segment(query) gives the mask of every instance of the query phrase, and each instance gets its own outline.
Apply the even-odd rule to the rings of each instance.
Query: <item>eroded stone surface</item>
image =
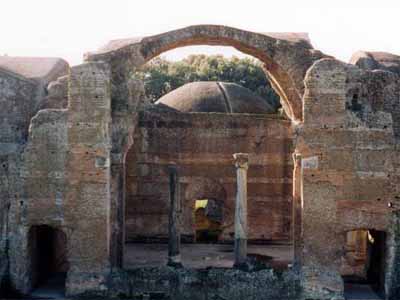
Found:
[[[358,51],[350,58],[350,63],[356,65],[361,68],[367,70],[384,70],[392,72],[400,75],[400,56],[391,53],[383,52],[372,52]]]
[[[209,299],[210,297],[222,299],[266,299],[270,300],[281,299],[292,300],[301,298],[301,291],[300,284],[295,273],[290,271],[279,274],[268,268],[252,272],[246,272],[234,269],[217,269],[212,268],[205,270],[195,270],[175,269],[164,267],[158,268],[140,268],[117,274],[113,274],[111,278],[111,288],[109,294],[114,296],[127,297],[146,295],[158,296],[162,299]],[[268,289],[264,288],[268,285]]]
[[[176,291],[182,295],[197,295],[193,287],[203,287],[199,300],[208,292],[234,299],[256,299],[260,294],[281,298],[292,292],[293,282],[300,283],[302,294],[295,296],[307,299],[341,299],[343,295],[343,281],[340,274],[345,252],[346,232],[359,229],[379,230],[386,233],[384,282],[387,299],[398,299],[399,230],[398,217],[399,198],[400,79],[397,70],[398,56],[375,53],[362,53],[347,64],[331,58],[312,48],[307,39],[253,33],[223,26],[199,25],[140,39],[114,42],[100,51],[87,56],[87,63],[71,68],[69,78],[62,78],[50,84],[46,100],[47,79],[38,80],[11,68],[0,68],[0,181],[0,278],[8,273],[11,283],[19,292],[28,293],[34,284],[32,226],[45,224],[64,232],[66,236],[69,267],[66,286],[68,295],[91,293],[103,296],[160,290]],[[134,185],[141,182],[149,195],[154,192],[154,184],[164,184],[160,165],[174,161],[182,162],[182,177],[198,172],[218,174],[227,162],[214,147],[207,148],[206,140],[221,144],[223,150],[249,153],[250,161],[248,185],[250,216],[252,195],[265,196],[264,191],[284,190],[284,181],[271,181],[262,171],[265,161],[276,163],[288,156],[284,171],[275,167],[268,169],[268,174],[279,174],[278,178],[293,178],[294,186],[288,186],[287,200],[296,199],[292,224],[298,273],[292,272],[291,283],[267,270],[251,273],[232,270],[210,270],[206,273],[183,270],[159,269],[128,274],[121,271],[125,238],[125,206],[129,215],[144,205],[124,206],[135,196]],[[145,97],[143,83],[130,79],[130,72],[164,51],[179,47],[199,44],[232,46],[263,61],[291,122],[245,115],[220,117],[212,114],[186,116],[162,107],[152,108]],[[196,198],[204,188],[222,196],[233,195],[235,181],[224,175],[215,180],[209,178],[192,181],[185,194]],[[129,165],[139,162],[141,178],[137,179]],[[167,209],[162,202],[155,201],[151,208]],[[232,134],[237,138],[233,142],[222,141]],[[276,140],[289,139],[285,147]],[[234,179],[234,168],[230,157],[230,171]],[[225,182],[231,186],[224,195]],[[222,164],[212,169],[210,162]],[[258,218],[266,214],[258,208]],[[294,163],[290,153],[295,152]],[[272,137],[269,141],[261,136]]]

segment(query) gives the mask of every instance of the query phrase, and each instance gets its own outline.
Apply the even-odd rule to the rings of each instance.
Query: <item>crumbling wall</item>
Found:
[[[296,157],[301,158],[301,235],[300,242],[303,285],[306,299],[342,297],[343,285],[339,270],[343,257],[346,231],[361,228],[371,228],[388,233],[386,276],[385,287],[388,297],[397,298],[398,233],[399,179],[400,172],[398,139],[400,135],[399,83],[397,57],[380,58],[373,55],[375,66],[359,65],[368,69],[384,69],[369,71],[331,59],[319,59],[326,56],[312,48],[308,41],[252,33],[226,27],[205,25],[191,27],[148,38],[112,42],[106,49],[88,56],[89,61],[106,61],[73,67],[69,80],[69,110],[44,110],[33,119],[28,141],[28,127],[44,98],[43,82],[35,82],[8,71],[0,70],[2,110],[0,114],[0,227],[0,264],[7,264],[7,246],[11,248],[10,273],[12,282],[19,291],[26,292],[31,288],[28,232],[31,226],[40,223],[52,224],[66,232],[70,266],[67,283],[67,293],[75,294],[91,291],[104,294],[113,283],[106,280],[111,267],[122,266],[125,184],[125,159],[137,120],[137,104],[144,99],[143,84],[129,80],[131,71],[164,51],[181,46],[205,43],[233,46],[260,59],[271,74],[272,84],[280,96],[287,114],[296,125]],[[207,145],[185,137],[185,124],[195,121],[175,117],[163,123],[152,119],[146,121],[144,132],[158,134],[157,138],[144,136],[144,140],[157,141],[158,145],[145,145],[143,161],[168,163],[172,160],[191,160],[182,151],[186,147],[192,152]],[[254,289],[263,293],[271,290],[265,277],[242,276],[230,270],[243,290]],[[51,107],[64,108],[66,80],[59,80],[48,100]],[[250,132],[242,131],[232,149],[258,154],[257,147],[249,149],[241,143]],[[234,289],[237,282],[221,275],[216,281],[217,288]],[[191,281],[194,277],[173,275],[179,282],[171,288],[182,288],[189,284],[203,281]],[[213,162],[219,153],[215,147],[208,159]],[[158,283],[159,274],[154,274],[147,283]],[[261,181],[255,190],[263,190],[269,182]],[[205,123],[199,127],[199,136],[208,130]],[[214,172],[208,163],[197,169]],[[150,149],[156,149],[160,155],[144,155]],[[150,169],[145,166],[139,170],[144,176]],[[64,105],[52,106],[58,97]],[[178,150],[183,153],[180,157],[170,156]],[[161,138],[169,136],[174,143],[169,143]],[[21,160],[20,155],[27,141],[27,147]],[[128,278],[128,289],[135,287]],[[189,176],[183,167],[183,179]],[[232,188],[224,188],[229,196]],[[7,270],[0,270],[0,279]],[[205,121],[197,119],[198,125]]]
[[[68,81],[69,75],[64,76],[60,77],[56,80],[49,83],[47,87],[47,95],[40,109],[48,108],[46,109],[63,109],[67,108],[68,102]]]
[[[376,52],[358,51],[352,55],[351,60],[350,58],[350,63],[355,65],[365,70],[380,70],[389,71],[396,74],[400,75],[400,56],[391,53],[383,52]]]
[[[303,240],[302,258],[306,290],[316,297],[326,294],[341,294],[343,286],[339,271],[344,252],[346,231],[357,229],[373,229],[387,231],[392,210],[398,205],[398,188],[399,184],[396,144],[397,129],[396,112],[388,107],[397,109],[399,96],[399,78],[392,73],[379,71],[368,72],[332,59],[324,59],[319,61],[308,71],[305,82],[306,88],[304,99],[304,123],[298,127],[297,150],[302,154],[303,184],[303,222],[302,226]]]
[[[11,247],[10,258],[10,275],[15,288],[24,293],[28,292],[31,288],[32,277],[30,277],[31,261],[28,238],[30,226],[35,225],[48,224],[54,226],[59,226],[63,224],[63,195],[65,188],[65,161],[67,149],[67,143],[66,110],[41,110],[32,120],[28,142],[23,154],[20,172],[22,183],[18,199],[12,203],[11,210],[12,217],[9,224],[11,233],[10,242]]]
[[[23,146],[26,141],[30,120],[36,111],[38,103],[37,94],[37,85],[35,82],[8,71],[0,69],[0,103],[1,107],[0,114],[0,284],[8,272],[8,247],[9,225],[8,223],[11,218],[9,214],[11,204],[17,200],[21,185],[19,176],[20,168],[20,158]]]
[[[15,194],[18,189],[17,186],[19,167],[18,160],[22,146],[25,142],[27,137],[30,120],[35,112],[35,106],[37,105],[36,92],[37,86],[34,82],[16,74],[0,69],[0,102],[1,106],[0,115],[0,235],[0,241],[5,240],[4,232],[7,217],[4,213],[8,211],[7,207],[10,205],[11,199],[15,199]]]
[[[127,171],[126,234],[128,241],[140,238],[168,238],[168,180],[167,165],[175,162],[179,170],[180,186],[182,235],[194,238],[194,200],[208,198],[223,201],[223,226],[222,240],[233,240],[233,222],[236,191],[236,175],[232,155],[239,152],[250,153],[250,163],[248,185],[248,201],[249,239],[254,240],[288,240],[290,235],[291,221],[292,186],[292,135],[290,121],[274,116],[236,114],[159,112],[148,110],[139,114],[139,125],[136,131],[133,145],[126,158]]]
[[[13,255],[14,250],[10,252],[10,256],[7,250],[10,246],[9,240],[14,238],[11,232],[12,225],[15,221],[15,216],[12,208],[25,202],[23,200],[23,174],[22,154],[27,143],[29,133],[28,133],[31,120],[39,110],[46,107],[46,88],[47,82],[52,80],[65,73],[68,68],[68,64],[62,60],[60,63],[55,65],[44,78],[28,78],[20,74],[4,68],[0,68],[0,102],[1,106],[0,117],[0,258],[1,274],[8,274],[8,257]],[[24,66],[15,64],[14,66],[24,68]]]
[[[12,283],[17,290],[26,294],[32,289],[32,253],[29,238],[29,231],[32,226],[45,224],[61,230],[66,234],[67,241],[69,268],[67,284],[67,293],[79,293],[83,290],[99,290],[108,273],[109,263],[109,247],[110,159],[109,155],[111,146],[109,125],[110,121],[110,90],[109,71],[105,65],[100,63],[89,63],[72,68],[69,78],[69,109],[43,109],[32,119],[28,142],[23,155],[23,163],[20,171],[22,182],[22,191],[18,201],[12,202],[10,229],[12,233],[10,241],[12,253],[10,268]]]
[[[247,272],[236,269],[223,269],[211,268],[204,270],[175,269],[168,267],[160,267],[158,268],[138,268],[134,270],[115,272],[110,279],[110,288],[107,294],[108,297],[135,298],[148,297],[151,299],[193,299],[197,300],[216,299],[227,299],[238,300],[247,299],[256,300],[260,299],[271,300],[293,300],[302,299],[300,283],[297,274],[292,271],[280,272],[278,273],[271,269],[265,268],[251,272]]]

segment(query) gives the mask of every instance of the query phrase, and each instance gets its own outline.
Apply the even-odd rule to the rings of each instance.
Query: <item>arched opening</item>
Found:
[[[372,229],[358,229],[346,232],[346,237],[345,252],[343,257],[341,271],[343,280],[345,284],[345,292],[349,300],[355,297],[362,296],[367,297],[376,294],[381,297],[384,297],[386,252],[386,232]]]
[[[281,108],[280,98],[271,85],[271,81],[260,60],[236,50],[232,47],[222,46],[193,46],[174,49],[163,53],[162,56],[158,56],[143,65],[132,73],[132,78],[143,82],[147,98],[153,103],[160,103],[168,105],[172,96],[177,97],[182,94],[181,86],[191,87],[191,93],[195,93],[195,89],[202,85],[208,85],[208,93],[212,93],[210,84],[215,83],[220,90],[224,90],[225,95],[229,98],[231,89],[245,88],[262,100],[268,103],[268,107],[274,112]],[[248,94],[240,95],[245,98],[240,107],[234,105],[225,110],[214,102],[211,107],[197,106],[193,111],[200,112],[247,112],[255,113],[255,111],[245,107]],[[182,103],[179,107],[172,107],[188,113],[189,108]],[[259,113],[265,113],[265,107],[259,106]],[[206,56],[202,51],[211,54]],[[280,113],[285,114],[282,108]],[[186,55],[181,57],[182,53]],[[165,97],[168,93],[169,97]]]
[[[138,124],[132,136],[133,144],[126,156],[126,192],[125,227],[126,232],[125,268],[134,268],[144,266],[160,266],[166,264],[170,205],[169,198],[169,179],[168,166],[172,163],[177,166],[179,178],[179,207],[181,247],[181,257],[185,267],[202,268],[210,266],[221,267],[232,267],[233,263],[234,224],[236,189],[236,171],[233,161],[233,153],[243,152],[249,153],[252,160],[249,170],[248,195],[249,257],[258,261],[269,261],[274,267],[286,269],[292,261],[291,217],[293,168],[292,159],[292,141],[291,122],[280,115],[257,114],[193,112],[179,112],[169,109],[159,109],[157,104],[140,112]]]
[[[115,84],[125,88],[131,70],[136,69],[155,57],[169,50],[187,46],[201,45],[218,46],[231,46],[244,53],[253,56],[263,62],[265,69],[270,75],[274,89],[279,95],[286,113],[294,122],[302,122],[302,97],[304,90],[304,77],[309,67],[316,61],[327,56],[313,48],[307,36],[302,34],[269,33],[265,34],[252,32],[230,27],[217,25],[197,25],[143,38],[131,38],[111,41],[105,46],[96,52],[86,54],[86,61],[102,61],[109,62],[115,71],[113,80]],[[118,95],[114,95],[115,99],[121,96],[125,97],[130,92],[124,91]]]
[[[250,33],[244,31],[226,27],[218,26],[203,26],[194,26],[148,38],[141,41],[142,47],[142,53],[146,61],[147,61],[169,50],[187,46],[199,45],[222,46],[231,46],[244,53],[252,56],[258,59],[264,63],[265,70],[269,75],[274,88],[281,98],[282,103],[287,115],[293,120],[301,120],[301,95],[303,91],[302,83],[297,83],[295,78],[284,69],[283,65],[271,58],[275,53],[268,54],[269,51],[261,51],[257,46],[256,38],[265,39],[265,44],[275,42],[273,38],[256,34],[248,39],[236,38],[242,33],[244,35]],[[303,40],[303,46],[310,47],[307,43]],[[281,49],[285,52],[288,50]],[[303,69],[304,75],[306,70]]]
[[[307,70],[315,61],[324,57],[322,53],[313,49],[307,38],[301,35],[259,34],[228,27],[209,25],[200,25],[185,28],[151,37],[113,41],[96,53],[87,54],[87,60],[92,61],[102,60],[109,63],[112,69],[112,78],[114,90],[112,94],[113,112],[115,119],[125,123],[125,112],[136,111],[138,102],[144,99],[142,85],[138,94],[136,83],[130,82],[132,72],[137,70],[153,58],[169,50],[191,45],[230,46],[261,61],[270,78],[274,90],[279,94],[282,106],[290,120],[296,123],[302,121],[302,98],[304,90],[303,80]],[[276,176],[282,176],[286,179],[277,182],[284,183],[289,183],[287,187],[276,185],[276,181],[266,181],[261,184],[267,184],[276,195],[270,195],[269,202],[276,198],[283,199],[285,191],[292,191],[290,180],[292,171],[288,167],[271,172]],[[133,141],[131,136],[134,126],[132,125],[128,130],[120,128],[116,129],[113,134],[122,134],[124,138],[118,137],[117,140],[122,144],[114,145],[116,152],[121,151],[121,158],[125,156]],[[125,163],[115,166],[113,173],[116,178],[115,182],[122,186],[130,184],[119,176],[128,171]],[[286,219],[271,217],[265,218],[270,224],[270,228],[288,228],[292,225]],[[264,136],[256,136],[256,141],[250,144],[260,148],[245,152],[257,155],[261,152]],[[165,123],[164,120],[141,120],[138,127],[150,125],[154,128]],[[122,241],[123,234],[117,231],[125,228],[122,219],[118,219],[121,226],[115,226],[113,235]],[[259,209],[254,210],[254,214],[260,214],[262,210],[268,213],[270,206],[261,204]],[[272,143],[267,147],[272,150],[290,148],[279,144]],[[265,240],[279,238],[276,234],[266,233],[260,237]],[[121,203],[125,203],[125,193],[116,193],[114,197],[121,198]],[[279,208],[286,209],[289,216],[291,209],[282,204]],[[117,215],[124,215],[123,209],[117,207]],[[261,188],[257,188],[256,197],[261,198]],[[182,120],[174,123],[174,127],[182,123]],[[160,219],[159,225],[164,224],[166,220]],[[281,159],[272,156],[274,162]],[[174,143],[170,140],[169,147],[173,147]],[[261,227],[260,222],[256,221],[255,225]],[[122,253],[121,248],[114,252]],[[140,167],[144,170],[149,169],[145,166]],[[178,135],[171,137],[176,140]],[[166,158],[163,153],[162,159]],[[237,149],[232,149],[232,153]],[[290,170],[290,174],[285,173]],[[130,202],[127,197],[126,202]]]
[[[223,202],[213,199],[196,199],[194,207],[194,219],[195,239],[196,243],[215,243],[220,240],[220,236],[222,232],[223,216]]]
[[[29,232],[29,246],[31,262],[31,280],[33,289],[32,294],[33,296],[42,297],[57,297],[64,296],[65,290],[65,285],[66,277],[69,267],[67,252],[67,238],[65,234],[62,230],[56,229],[47,225],[39,225],[35,226],[32,226]]]
[[[233,219],[232,208],[228,202],[226,188],[214,177],[207,178],[200,176],[194,176],[187,185],[183,185],[182,197],[182,216],[181,221],[183,242],[198,244],[214,244],[224,242],[224,233],[231,224]],[[192,175],[204,175],[202,172],[191,170]]]

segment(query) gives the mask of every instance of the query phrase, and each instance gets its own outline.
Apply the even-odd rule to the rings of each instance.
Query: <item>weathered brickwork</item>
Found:
[[[46,107],[46,84],[50,81],[65,73],[68,66],[64,61],[58,60],[56,65],[49,64],[45,70],[37,76],[29,76],[29,72],[17,73],[18,69],[11,68],[5,61],[9,61],[13,59],[9,57],[0,57],[0,102],[1,106],[0,119],[0,162],[1,166],[0,171],[0,286],[3,276],[7,273],[6,268],[8,269],[10,256],[7,252],[10,246],[11,235],[10,230],[11,226],[15,221],[14,215],[11,214],[11,206],[15,205],[23,197],[21,180],[23,167],[21,164],[23,151],[28,139],[28,129],[32,119],[39,110]]]
[[[0,111],[0,254],[0,262],[4,265],[7,263],[3,259],[5,256],[4,250],[6,245],[8,226],[8,217],[9,207],[11,203],[16,201],[16,192],[18,191],[19,159],[21,152],[21,146],[26,140],[30,120],[36,111],[31,109],[31,105],[37,104],[36,95],[36,83],[18,75],[2,69],[0,69],[0,103],[2,108]]]
[[[345,244],[345,233],[350,230],[359,229],[371,229],[388,231],[392,213],[398,205],[398,169],[396,143],[395,119],[385,105],[398,106],[399,92],[399,77],[392,73],[376,72],[368,72],[332,59],[318,61],[309,71],[305,80],[306,90],[304,101],[304,123],[299,129],[297,149],[303,156],[303,245],[302,256],[303,266],[310,289],[320,291],[324,288],[339,292],[343,289],[339,271]],[[375,88],[382,85],[382,77],[387,77],[383,89]],[[390,272],[391,264],[387,264],[386,271]]]
[[[85,275],[89,286],[95,284],[90,274],[106,274],[109,267],[109,238],[108,234],[109,206],[110,148],[110,78],[108,68],[100,63],[90,63],[72,68],[69,78],[69,109],[50,109],[42,110],[32,119],[28,143],[22,156],[24,162],[20,172],[23,190],[19,200],[12,204],[11,213],[10,229],[13,233],[10,240],[11,248],[20,249],[20,252],[10,252],[10,274],[16,288],[22,292],[28,292],[35,283],[30,273],[32,254],[29,237],[32,226],[45,224],[62,230],[67,236],[69,269],[68,286],[77,293],[86,287]],[[89,234],[87,228],[89,224],[100,231],[101,235]],[[92,249],[93,253],[86,253],[87,249]],[[103,235],[104,239],[99,238]]]
[[[293,148],[290,122],[274,115],[268,116],[259,115],[191,113],[145,111],[140,115],[132,149],[128,153],[126,160],[127,170],[126,235],[128,241],[142,237],[155,238],[166,238],[168,233],[168,183],[167,168],[169,164],[174,163],[178,166],[180,181],[180,195],[182,211],[182,235],[194,238],[194,200],[208,198],[223,202],[223,232],[220,240],[233,241],[234,206],[236,191],[236,177],[232,153],[251,153],[248,186],[248,200],[249,240],[289,240],[291,224],[292,167],[292,156]]]
[[[292,281],[290,297],[294,299],[343,299],[344,284],[341,272],[344,263],[347,231],[365,229],[385,232],[384,265],[381,274],[386,299],[397,299],[399,294],[399,198],[400,81],[398,56],[379,53],[366,53],[353,57],[351,64],[340,62],[312,48],[308,40],[296,34],[259,34],[221,26],[193,26],[151,37],[114,41],[100,51],[86,55],[87,63],[71,68],[68,77],[56,78],[66,75],[64,65],[55,59],[56,67],[34,72],[21,62],[13,69],[6,58],[8,68],[0,68],[0,219],[0,283],[7,277],[12,287],[21,293],[30,293],[38,275],[35,263],[39,246],[35,238],[40,226],[57,229],[58,244],[65,240],[66,293],[70,295],[89,293],[105,296],[144,291],[151,285],[155,290],[164,281],[171,290],[208,283],[213,287],[198,298],[203,299],[208,291],[221,296],[221,290],[230,288],[230,276],[239,278],[243,293],[236,289],[227,296],[239,300],[243,295],[255,300],[262,293],[284,299],[288,294],[270,291],[274,286],[281,292],[286,279],[265,271],[244,274],[234,270],[205,273],[183,270],[121,272],[124,243],[139,233],[165,234],[164,213],[157,212],[155,217],[143,218],[143,222],[158,223],[150,233],[147,226],[139,225],[137,215],[151,212],[156,204],[165,213],[169,209],[162,197],[165,193],[164,166],[172,162],[181,164],[181,190],[185,199],[215,195],[233,203],[235,177],[231,154],[246,151],[251,159],[248,173],[250,237],[259,238],[261,229],[273,239],[293,237],[295,245],[295,270],[288,273]],[[144,93],[143,82],[131,80],[131,72],[164,51],[179,47],[200,44],[232,46],[261,60],[290,120],[243,115],[186,114],[150,109]],[[189,234],[192,230],[191,220],[186,218],[183,229]],[[150,197],[148,203],[141,204],[143,193]],[[202,190],[209,190],[211,195],[201,195]]]

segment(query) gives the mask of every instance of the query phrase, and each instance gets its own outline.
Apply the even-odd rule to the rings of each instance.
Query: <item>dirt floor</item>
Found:
[[[188,268],[198,268],[215,267],[232,268],[234,258],[233,245],[221,244],[200,244],[181,244],[181,253],[183,265]],[[155,244],[127,243],[125,249],[125,253],[124,268],[129,269],[140,267],[151,267],[163,265],[167,264],[167,254],[168,244]],[[269,245],[248,245],[248,256],[253,257],[260,261],[267,262],[274,267],[285,269],[293,260],[293,249],[291,245],[283,244],[273,244]]]

